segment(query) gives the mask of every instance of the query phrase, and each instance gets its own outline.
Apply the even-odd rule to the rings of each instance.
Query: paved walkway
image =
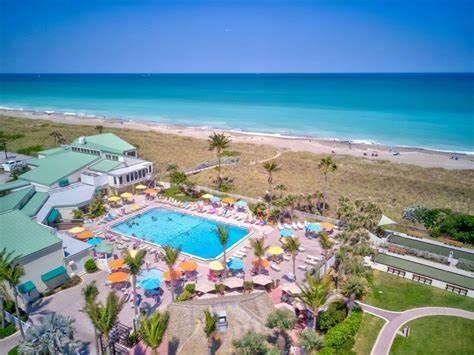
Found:
[[[364,311],[384,319],[386,322],[382,328],[371,351],[371,355],[388,355],[394,339],[399,329],[408,322],[415,319],[428,316],[435,316],[439,315],[444,316],[453,316],[470,319],[474,320],[474,312],[467,311],[460,309],[441,307],[425,307],[412,309],[400,312],[389,311],[361,303],[359,303]]]

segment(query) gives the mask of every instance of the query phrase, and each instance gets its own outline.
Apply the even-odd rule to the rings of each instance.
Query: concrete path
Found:
[[[441,307],[425,307],[412,309],[401,312],[390,311],[368,305],[361,303],[359,303],[364,311],[379,317],[386,321],[380,332],[372,349],[371,355],[388,355],[395,337],[400,328],[409,321],[419,318],[429,316],[454,316],[474,320],[474,312],[467,311],[460,309]]]

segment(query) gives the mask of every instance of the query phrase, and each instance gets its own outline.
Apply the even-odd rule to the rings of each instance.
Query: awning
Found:
[[[47,217],[47,223],[51,223],[55,222],[59,215],[59,211],[57,209],[53,208]]]
[[[46,282],[59,276],[66,273],[66,268],[65,270],[64,266],[60,266],[56,268],[49,271],[41,276],[42,281],[45,282]]]
[[[26,281],[18,286],[18,290],[21,294],[25,294],[35,289],[36,289],[36,287],[32,281]]]

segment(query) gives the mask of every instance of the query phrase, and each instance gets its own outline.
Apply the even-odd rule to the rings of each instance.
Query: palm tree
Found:
[[[310,328],[307,328],[301,332],[298,337],[300,347],[304,350],[305,354],[314,354],[323,347],[323,338],[314,330]]]
[[[268,175],[267,181],[269,186],[269,206],[270,210],[272,208],[273,190],[273,174],[281,169],[276,162],[272,161],[268,161],[263,164],[263,168],[264,168]]]
[[[299,252],[300,245],[299,241],[297,237],[289,237],[291,238],[286,238],[286,242],[285,246],[288,252],[291,254],[292,258],[292,262],[293,274],[296,281],[296,259],[297,255]]]
[[[363,277],[353,275],[348,278],[343,284],[341,289],[342,294],[347,297],[346,304],[350,315],[355,304],[355,299],[361,299],[366,293],[368,288],[368,284],[366,279],[362,278]]]
[[[57,131],[52,131],[50,134],[51,137],[53,137],[55,144],[63,144],[65,143],[65,139],[61,132]]]
[[[217,169],[218,173],[217,184],[220,189],[222,185],[221,166],[222,152],[230,146],[231,141],[230,136],[226,136],[224,133],[218,134],[214,132],[213,135],[210,135],[208,140],[210,152],[216,150],[216,154],[218,162]]]
[[[266,251],[268,248],[268,246],[265,246],[265,241],[263,237],[261,238],[257,238],[249,240],[254,251],[254,254],[257,258],[259,263],[258,266],[258,273],[260,273],[262,265],[262,260],[265,255]]]
[[[82,342],[74,340],[74,321],[72,318],[56,313],[51,313],[41,320],[42,321],[33,327],[29,328],[26,334],[26,340],[22,341],[19,346],[20,353],[29,354],[75,354],[84,345]]]
[[[6,253],[5,248],[2,252],[3,263],[0,270],[0,278],[4,280],[9,285],[13,292],[15,306],[16,316],[18,320],[18,325],[21,335],[22,339],[25,340],[25,335],[20,317],[20,313],[18,303],[18,295],[19,297],[17,286],[19,285],[21,277],[25,274],[23,267],[18,263],[18,257],[13,257],[14,252]]]
[[[88,312],[85,310],[87,309],[87,305],[94,304],[96,300],[99,293],[99,292],[96,285],[96,281],[92,281],[92,282],[83,287],[82,292],[85,301],[85,305],[83,309],[84,312]],[[97,330],[94,326],[94,332],[95,344],[97,353],[100,353],[99,345],[99,341],[97,331]]]
[[[224,275],[227,276],[227,262],[226,253],[227,245],[229,238],[229,232],[227,228],[222,225],[218,225],[217,230],[217,236],[221,245],[223,249],[224,272]]]
[[[158,354],[157,350],[162,342],[165,332],[167,328],[169,318],[169,314],[166,312],[162,314],[159,312],[155,312],[150,316],[141,320],[139,329],[139,333],[142,339],[145,344],[152,349],[153,354]]]
[[[102,134],[104,127],[102,125],[98,125],[96,126],[95,127],[96,131],[100,134]]]
[[[94,326],[101,336],[105,336],[109,343],[109,347],[112,348],[112,343],[110,337],[110,333],[113,328],[118,320],[118,316],[122,309],[123,305],[123,301],[121,301],[115,292],[110,292],[107,297],[105,304],[98,302],[94,301],[86,304],[85,309],[86,314],[87,314]],[[112,349],[109,350],[112,352]]]
[[[298,196],[294,195],[288,195],[283,202],[285,206],[287,206],[291,209],[289,210],[291,219],[293,220],[294,211],[296,207],[298,200]]]
[[[319,239],[321,247],[324,249],[324,254],[326,260],[328,251],[332,246],[332,242],[329,238],[329,236],[326,232],[322,232],[320,233],[320,237]]]
[[[0,131],[0,145],[4,151],[5,159],[8,159],[7,150],[7,146],[8,142],[22,138],[25,135],[21,134],[11,134],[5,133],[2,131]]]
[[[285,354],[288,344],[288,336],[287,331],[293,329],[296,322],[296,318],[294,312],[284,309],[278,309],[269,314],[266,324],[270,329],[277,329],[278,340],[278,344],[281,344],[280,349]]]
[[[328,174],[335,171],[337,169],[337,165],[333,160],[331,156],[327,156],[323,158],[322,158],[318,165],[319,170],[323,174],[324,178],[324,184],[323,201],[322,212],[323,214],[326,208],[327,195],[328,185]]]
[[[171,293],[173,302],[175,299],[175,293],[174,276],[175,271],[174,270],[174,266],[178,260],[180,253],[180,249],[178,248],[176,249],[172,247],[168,246],[164,246],[163,248],[164,252],[164,257],[163,257],[165,262],[168,267],[170,275]]]
[[[285,185],[283,184],[279,184],[275,186],[275,190],[278,190],[280,193],[279,194],[280,199],[282,196],[283,191],[286,191],[287,189]]]
[[[9,295],[5,286],[5,280],[1,271],[2,270],[7,267],[9,262],[7,257],[8,255],[6,249],[3,249],[0,253],[0,316],[1,328],[5,328],[4,306],[4,301],[8,299],[9,299]]]
[[[216,333],[218,317],[217,314],[212,313],[207,309],[205,310],[204,311],[204,332],[208,341],[208,354],[213,354],[215,349],[214,350],[215,344],[215,333]]]
[[[310,309],[313,314],[314,318],[314,327],[315,329],[317,324],[316,319],[318,315],[320,307],[325,304],[327,299],[330,287],[329,279],[326,278],[320,281],[317,275],[313,277],[308,273],[306,273],[306,278],[307,284],[299,285],[301,292],[297,297],[304,304]]]
[[[134,302],[134,312],[135,316],[133,322],[133,328],[136,333],[136,322],[138,319],[138,307],[137,302],[136,281],[136,277],[140,274],[142,265],[146,254],[146,250],[140,250],[133,254],[128,250],[124,254],[124,261],[128,268],[131,278],[132,290]]]

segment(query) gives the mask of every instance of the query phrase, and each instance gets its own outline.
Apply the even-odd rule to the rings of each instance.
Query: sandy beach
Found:
[[[309,137],[296,137],[249,133],[233,130],[219,130],[228,133],[234,142],[246,143],[262,145],[270,145],[282,151],[305,151],[318,154],[327,154],[348,155],[373,160],[385,160],[396,163],[405,164],[411,164],[423,167],[432,168],[456,169],[461,170],[474,169],[474,155],[434,151],[416,148],[396,147],[391,148],[383,145],[353,143],[346,141],[328,140]],[[167,125],[149,121],[129,120],[91,116],[78,115],[71,113],[53,113],[37,111],[5,109],[0,109],[0,115],[29,119],[39,119],[68,124],[110,127],[159,132],[165,134],[179,135],[202,139],[206,139],[214,130],[209,128],[189,127],[174,125]],[[395,156],[395,152],[400,153]]]

